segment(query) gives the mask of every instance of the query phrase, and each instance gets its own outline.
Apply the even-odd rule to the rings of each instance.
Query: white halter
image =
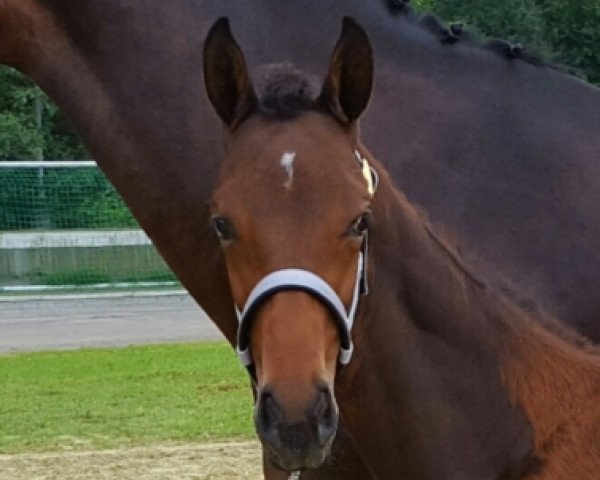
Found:
[[[343,366],[350,361],[353,350],[351,332],[360,295],[361,279],[365,276],[363,255],[361,251],[358,256],[358,262],[352,300],[348,311],[334,289],[324,280],[319,276],[309,271],[300,269],[284,269],[275,271],[264,277],[254,288],[248,298],[242,311],[235,307],[239,322],[238,337],[236,351],[241,362],[247,367],[253,363],[250,351],[249,338],[250,325],[249,320],[253,313],[262,302],[278,292],[294,290],[304,291],[312,295],[322,302],[335,316],[340,332],[341,343],[339,361]]]

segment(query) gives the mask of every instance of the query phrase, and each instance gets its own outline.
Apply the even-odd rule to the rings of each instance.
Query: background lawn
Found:
[[[144,346],[119,349],[89,349],[73,351],[48,352],[0,356],[0,453],[8,453],[79,448],[101,448],[148,444],[158,442],[188,442],[252,437],[252,396],[247,377],[230,346],[222,342],[196,344]]]

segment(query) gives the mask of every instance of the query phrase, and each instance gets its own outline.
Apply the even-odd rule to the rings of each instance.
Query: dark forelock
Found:
[[[292,64],[287,63],[283,64],[271,64],[260,68],[257,77],[257,87],[258,101],[257,110],[260,115],[267,118],[277,120],[285,120],[294,118],[303,112],[313,109],[316,96],[317,96],[316,81],[303,72],[299,70]]]

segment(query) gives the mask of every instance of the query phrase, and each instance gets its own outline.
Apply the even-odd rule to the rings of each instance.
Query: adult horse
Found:
[[[600,339],[596,317],[600,309],[600,260],[597,247],[600,242],[600,171],[597,153],[600,149],[600,91],[574,77],[525,61],[507,45],[487,49],[408,13],[405,2],[376,0],[339,0],[294,2],[233,0],[151,2],[124,0],[73,2],[66,0],[0,0],[0,60],[25,72],[45,89],[72,121],[83,140],[176,274],[232,342],[235,337],[235,319],[229,309],[229,295],[216,243],[206,232],[208,195],[212,188],[222,145],[200,83],[200,48],[209,25],[219,16],[228,16],[246,45],[250,66],[292,58],[306,71],[322,74],[329,34],[345,13],[362,21],[377,50],[378,79],[363,135],[406,194],[428,211],[434,221],[443,220],[448,229],[523,295],[531,298],[591,338]],[[299,18],[313,18],[301,39],[294,28]],[[394,135],[385,135],[379,125],[394,125]]]
[[[288,69],[272,69],[257,93],[249,77],[243,54],[231,34],[227,19],[220,19],[210,31],[205,44],[205,76],[208,95],[225,126],[226,156],[211,204],[212,224],[221,242],[235,304],[241,315],[237,349],[254,376],[257,395],[255,426],[270,460],[283,469],[293,471],[319,466],[328,454],[338,422],[338,404],[354,444],[373,479],[552,479],[595,478],[600,466],[600,351],[587,351],[564,337],[541,326],[511,300],[488,289],[437,236],[361,143],[356,122],[367,104],[371,92],[373,67],[371,47],[365,32],[347,17],[319,95],[312,93],[306,78]],[[354,313],[367,277],[371,288]],[[337,376],[337,363],[349,365]]]
[[[405,192],[445,225],[515,287],[538,299],[541,305],[594,338],[600,339],[596,319],[599,303],[600,276],[597,246],[600,242],[599,194],[600,178],[596,160],[600,145],[600,93],[590,85],[546,67],[531,65],[506,46],[504,53],[481,47],[405,14],[402,1],[390,9],[383,0],[305,0],[301,2],[226,0],[151,2],[127,0],[101,0],[77,2],[66,0],[0,0],[0,61],[15,66],[40,84],[72,121],[87,146],[179,278],[233,344],[236,339],[237,323],[219,245],[207,227],[209,216],[208,200],[222,153],[221,136],[202,90],[200,50],[205,33],[217,16],[229,15],[242,42],[252,47],[248,53],[250,65],[293,58],[303,69],[321,74],[330,37],[344,13],[359,19],[372,37],[377,53],[378,80],[362,134]],[[336,457],[345,451],[350,473],[336,477],[323,473],[323,478],[351,478],[352,443],[343,439]],[[298,19],[308,19],[303,36],[297,34]],[[394,125],[393,135],[377,125]],[[366,478],[358,469],[355,478]]]

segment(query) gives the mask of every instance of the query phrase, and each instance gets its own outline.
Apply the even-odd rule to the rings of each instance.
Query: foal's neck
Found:
[[[540,322],[509,298],[488,288],[463,265],[462,261],[453,250],[445,245],[401,194],[394,192],[397,197],[397,224],[392,226],[397,232],[397,267],[401,273],[403,301],[413,323],[423,332],[434,335],[444,343],[471,358],[477,357],[491,361],[510,402],[524,411],[533,430],[534,451],[539,451],[552,437],[560,425],[598,402],[600,389],[600,355],[564,327]]]
[[[348,417],[356,416],[357,411],[375,406],[381,413],[393,403],[394,415],[386,418],[383,412],[379,428],[397,436],[399,430],[410,445],[394,451],[390,445],[373,445],[373,458],[381,451],[388,456],[407,456],[405,478],[514,478],[520,478],[533,465],[532,457],[549,433],[568,413],[564,400],[576,406],[586,402],[598,388],[597,375],[590,375],[596,367],[572,344],[538,324],[510,300],[491,291],[466,268],[456,254],[440,240],[401,193],[395,190],[384,177],[374,207],[377,221],[371,240],[371,280],[373,293],[365,302],[356,329],[356,364],[349,367],[347,389],[353,388],[354,399],[341,407]],[[363,397],[355,392],[360,389],[369,392]],[[361,426],[356,423],[357,436],[361,436]],[[379,420],[370,418],[368,427]],[[540,398],[536,391],[548,392]],[[385,462],[382,454],[378,464]]]
[[[393,189],[384,173],[373,204],[375,223],[370,244],[370,272],[371,294],[363,300],[355,331],[355,357],[338,383],[341,410],[357,439],[366,445],[366,456],[376,478],[443,478],[447,480],[470,478],[494,478],[521,469],[531,450],[531,433],[522,410],[514,409],[502,384],[498,368],[502,339],[507,337],[509,328],[500,320],[485,326],[485,316],[487,291],[428,229],[424,222],[401,194]],[[373,440],[371,431],[377,431],[382,441]],[[368,419],[361,412],[376,411]],[[391,472],[392,466],[401,466],[404,470]]]
[[[444,240],[436,234],[429,224],[401,193],[388,184],[383,207],[390,219],[384,224],[374,240],[375,269],[384,268],[393,276],[396,287],[394,294],[401,303],[412,325],[422,332],[434,336],[457,351],[470,351],[486,357],[497,356],[514,329],[511,304],[499,298],[463,264],[462,260]]]
[[[465,266],[459,255],[441,239],[401,193],[390,186],[395,197],[397,222],[389,226],[395,241],[393,257],[384,260],[384,264],[393,264],[401,278],[402,300],[414,323],[420,330],[434,335],[458,349],[483,349],[497,358],[499,370],[503,371],[516,365],[529,377],[537,372],[543,376],[544,365],[562,365],[545,379],[547,383],[574,384],[591,378],[593,389],[575,388],[569,392],[570,399],[576,400],[573,396],[584,396],[594,391],[600,378],[600,351],[590,347],[575,333],[553,319],[527,312],[512,299],[490,288]]]

